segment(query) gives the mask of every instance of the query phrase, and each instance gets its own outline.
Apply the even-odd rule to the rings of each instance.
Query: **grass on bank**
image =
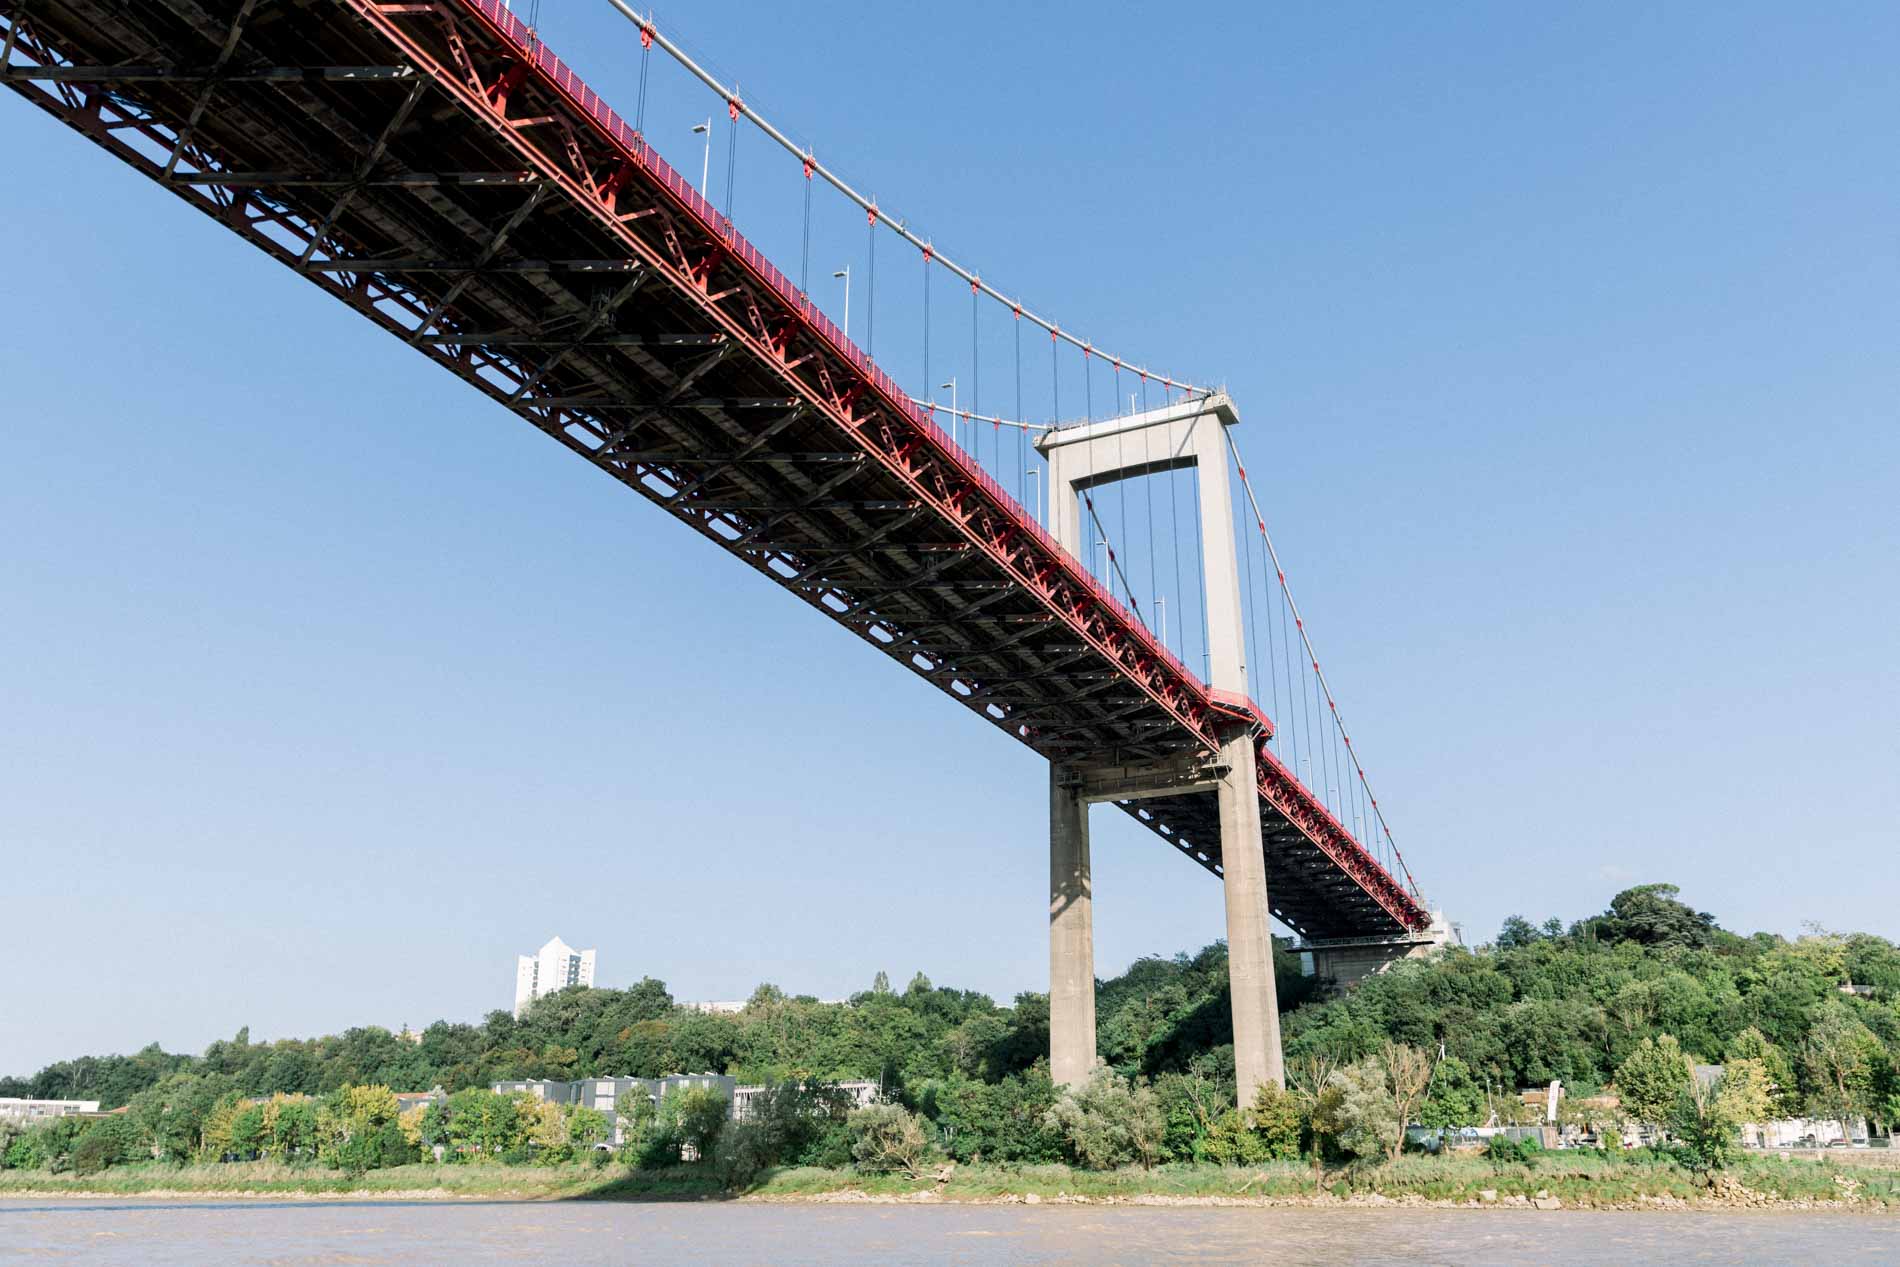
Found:
[[[742,1195],[793,1198],[848,1192],[884,1197],[936,1191],[947,1200],[981,1200],[1012,1196],[1115,1198],[1291,1198],[1314,1193],[1311,1166],[1294,1161],[1247,1167],[1179,1165],[1097,1172],[1062,1166],[957,1166],[942,1185],[930,1173],[922,1179],[808,1167],[771,1170],[743,1194],[725,1193],[712,1170],[690,1165],[640,1171],[621,1165],[510,1166],[413,1164],[352,1174],[339,1170],[259,1162],[203,1165],[138,1164],[86,1176],[29,1171],[0,1171],[0,1195],[78,1193],[129,1195],[149,1193],[341,1196],[351,1194],[478,1199],[702,1200]],[[1633,1202],[1642,1196],[1695,1199],[1708,1191],[1697,1178],[1669,1159],[1552,1152],[1525,1164],[1498,1166],[1479,1158],[1409,1156],[1392,1165],[1327,1172],[1326,1192],[1339,1197],[1366,1194],[1461,1202],[1492,1189],[1500,1198],[1549,1192],[1571,1206]],[[1745,1187],[1786,1201],[1837,1199],[1843,1195],[1842,1176],[1857,1186],[1860,1199],[1900,1209],[1900,1172],[1841,1167],[1825,1162],[1750,1157],[1729,1173]]]

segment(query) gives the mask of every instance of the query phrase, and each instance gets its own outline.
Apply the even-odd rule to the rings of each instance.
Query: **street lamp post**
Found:
[[[849,265],[831,274],[834,279],[842,279],[844,283],[844,308],[843,331],[844,337],[849,338],[850,295],[851,284],[850,282],[851,272]]]
[[[1024,471],[1026,476],[1036,481],[1035,487],[1037,493],[1035,515],[1036,521],[1039,526],[1046,526],[1043,522],[1042,497],[1042,471],[1038,468],[1028,468]]]
[[[954,376],[946,382],[938,385],[940,390],[946,389],[950,391],[952,398],[950,417],[952,442],[960,444],[958,425],[957,392],[957,381]]]
[[[1166,597],[1157,597],[1155,601],[1159,630],[1159,638],[1164,647],[1167,645]]]
[[[702,123],[693,125],[691,131],[695,134],[701,134],[705,135],[705,141],[702,165],[702,178],[699,189],[702,198],[707,197],[707,186],[709,175],[710,145],[712,121],[711,115]]]

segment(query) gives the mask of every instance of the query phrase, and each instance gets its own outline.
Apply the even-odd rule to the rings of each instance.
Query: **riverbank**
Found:
[[[943,1166],[916,1178],[816,1168],[777,1169],[743,1192],[726,1192],[710,1172],[693,1165],[646,1172],[619,1166],[408,1165],[352,1175],[342,1171],[261,1163],[185,1166],[156,1164],[118,1167],[89,1176],[14,1171],[0,1172],[0,1199],[33,1197],[185,1199],[226,1198],[488,1201],[545,1200],[884,1203],[1223,1205],[1363,1208],[1392,1205],[1438,1208],[1607,1209],[1827,1209],[1900,1212],[1900,1171],[1770,1157],[1750,1158],[1709,1185],[1668,1160],[1630,1161],[1587,1154],[1551,1153],[1528,1165],[1497,1166],[1476,1157],[1408,1157],[1392,1165],[1329,1172],[1321,1189],[1303,1163],[1277,1163],[1256,1167],[1176,1166],[1091,1173],[1062,1166]]]

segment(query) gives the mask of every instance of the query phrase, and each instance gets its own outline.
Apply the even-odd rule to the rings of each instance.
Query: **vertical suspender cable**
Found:
[[[923,275],[923,365],[924,385],[920,395],[927,400],[935,401],[934,390],[930,374],[930,293],[931,251],[927,246],[922,253]],[[951,433],[954,441],[956,435],[956,420],[954,412],[951,417]],[[934,422],[936,411],[932,408],[932,418]]]
[[[1255,685],[1257,658],[1257,636],[1258,624],[1254,594],[1251,547],[1251,532],[1241,531],[1245,564],[1247,612],[1247,637],[1245,641],[1248,657],[1246,679],[1248,696],[1257,700],[1258,694]]]
[[[868,272],[867,281],[865,353],[868,358],[872,355],[874,346],[876,229],[878,212],[874,204],[867,213],[868,233]]]
[[[1204,664],[1203,680],[1211,683],[1211,657],[1209,651],[1209,633],[1205,579],[1205,546],[1202,525],[1202,507],[1200,491],[1201,469],[1197,461],[1192,468],[1194,497],[1193,512],[1196,546],[1196,557],[1201,563],[1203,580],[1197,604],[1203,638],[1202,649]]]
[[[1174,627],[1181,630],[1182,659],[1188,659],[1188,591],[1182,588],[1182,502],[1180,498],[1180,470],[1173,466],[1174,454],[1169,453],[1169,539],[1174,545]]]
[[[654,25],[651,16],[642,16],[625,0],[609,0],[612,7],[641,30],[643,39],[657,45],[695,78],[723,98],[736,100],[737,90],[722,83]],[[814,163],[814,175],[824,179],[848,199],[869,213],[876,210],[875,200],[854,188],[822,163]],[[764,135],[789,153],[801,156],[806,152],[770,120],[740,102],[740,112],[747,114]],[[1084,344],[1077,336],[1060,330],[1054,322],[1025,308],[1022,313],[1023,318],[1079,348]],[[975,274],[950,260],[939,257],[939,263],[964,280],[975,280]],[[905,226],[892,222],[892,228],[902,238],[920,247],[926,244]],[[982,284],[982,291],[1000,302],[1020,306],[1020,302],[1009,298],[988,284]],[[1189,394],[1207,395],[1209,390],[1185,384],[1176,384]]]
[[[1131,540],[1127,525],[1128,491],[1125,460],[1123,454],[1123,439],[1126,428],[1118,428],[1116,432],[1117,468],[1116,484],[1120,506],[1120,527],[1123,534],[1122,547],[1126,549]],[[1130,590],[1128,598],[1138,615],[1141,611],[1140,604]],[[1124,588],[1127,589],[1127,579],[1124,571],[1123,576]]]
[[[648,74],[654,34],[650,19],[640,24],[641,56],[640,76],[636,110],[636,132],[644,137],[644,115],[647,93]]]
[[[730,226],[732,216],[734,187],[736,173],[736,154],[741,112],[738,100],[734,97],[728,99],[729,121],[729,151],[725,190],[725,216]]]
[[[1287,688],[1287,703],[1288,729],[1293,739],[1293,763],[1290,767],[1297,773],[1297,764],[1301,749],[1301,739],[1296,719],[1298,714],[1294,707],[1292,647],[1292,639],[1288,630],[1288,604],[1284,578],[1275,566],[1275,574],[1279,584],[1279,595],[1281,640],[1284,656],[1284,669]]]
[[[978,343],[980,282],[971,282],[971,310],[972,314],[971,337],[972,354],[971,373],[972,377],[971,404],[973,448],[977,450],[978,465],[981,466],[980,449],[980,433],[975,420],[980,413],[980,381]],[[993,437],[993,448],[1000,437]]]
[[[803,297],[809,299],[809,263],[811,236],[812,204],[813,195],[812,172],[812,159],[808,156],[803,163],[804,193],[803,234],[800,291]]]
[[[1053,411],[1052,424],[1060,425],[1059,382],[1059,364],[1057,354],[1058,341],[1056,335],[1052,330],[1051,335],[1052,396]],[[1053,492],[1046,492],[1046,496],[1053,497]],[[1053,522],[1053,510],[1050,517]],[[1053,507],[1053,500],[1049,503]]]
[[[1143,428],[1142,474],[1149,548],[1149,591],[1151,604],[1158,604],[1158,593],[1157,568],[1158,562],[1154,524],[1153,474],[1152,470],[1150,438],[1151,432],[1150,428]]]
[[[1015,413],[1017,419],[1024,420],[1022,393],[1021,327],[1020,309],[1013,309],[1012,326],[1014,333],[1015,395],[1016,402]],[[1017,427],[1019,442],[1018,477],[1019,490],[1018,503],[1026,507],[1027,455],[1027,426]]]
[[[1310,662],[1314,674],[1315,690],[1325,697],[1355,774],[1360,784],[1385,849],[1404,877],[1406,883],[1414,897],[1420,897],[1418,886],[1396,844],[1384,815],[1370,789],[1369,780],[1345,730],[1343,721],[1313,650],[1270,537],[1266,532],[1256,496],[1249,481],[1242,482],[1260,526],[1266,548],[1281,583],[1283,596],[1299,633],[1305,661]],[[1226,438],[1238,461],[1238,450],[1230,434]]]
[[[1273,603],[1274,592],[1266,577],[1270,564],[1263,551],[1262,568],[1262,587],[1268,592],[1270,606],[1266,626],[1269,643],[1269,660],[1262,668],[1262,672],[1269,682],[1273,709],[1272,715],[1278,727],[1280,716],[1278,684],[1279,656],[1275,637]],[[1282,752],[1286,746],[1276,730],[1276,738]]]

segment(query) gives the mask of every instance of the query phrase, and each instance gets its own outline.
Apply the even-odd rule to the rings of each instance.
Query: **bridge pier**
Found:
[[[1071,768],[1050,764],[1050,989],[1051,1079],[1059,1086],[1073,1086],[1087,1081],[1097,1058],[1088,811],[1080,777]]]
[[[1220,755],[1227,772],[1216,787],[1218,798],[1238,1104],[1244,1108],[1250,1106],[1259,1088],[1268,1082],[1283,1088],[1285,1081],[1272,950],[1266,870],[1262,838],[1254,736],[1248,732],[1225,742]]]
[[[1088,876],[1087,804],[1212,789],[1217,797],[1239,1103],[1250,1105],[1260,1085],[1284,1083],[1255,744],[1251,730],[1229,735],[1218,751],[1160,765],[1119,766],[1113,753],[1093,764],[1051,766],[1051,1075],[1059,1087],[1085,1081],[1096,1061],[1092,929]],[[1246,696],[1245,641],[1224,428],[1239,421],[1230,401],[1220,394],[1111,420],[1052,431],[1036,442],[1049,461],[1050,528],[1058,543],[1078,559],[1086,558],[1080,500],[1082,491],[1126,478],[1198,467],[1210,685],[1223,692]]]

